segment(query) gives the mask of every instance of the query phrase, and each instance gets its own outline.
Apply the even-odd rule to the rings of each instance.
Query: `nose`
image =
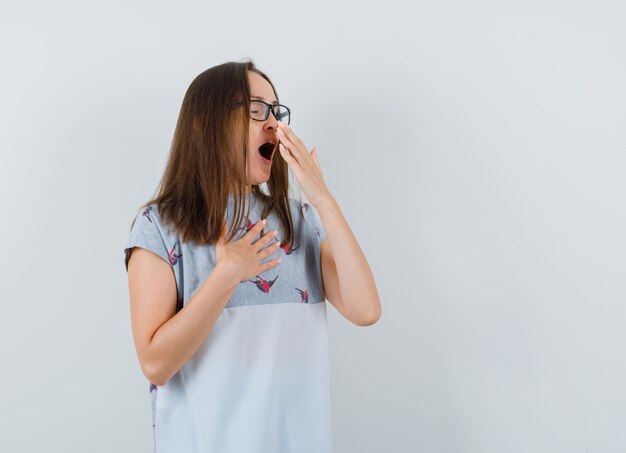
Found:
[[[265,126],[267,129],[274,130],[274,132],[277,128],[277,125],[278,121],[274,115],[273,111],[271,109],[268,116],[268,117],[266,121]]]

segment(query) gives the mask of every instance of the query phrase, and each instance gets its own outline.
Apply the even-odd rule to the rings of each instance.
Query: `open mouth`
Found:
[[[271,142],[267,142],[263,144],[258,148],[258,151],[263,158],[267,160],[271,161],[274,152],[276,147],[276,143]]]

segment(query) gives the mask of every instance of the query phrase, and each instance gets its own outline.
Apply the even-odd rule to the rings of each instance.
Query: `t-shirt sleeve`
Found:
[[[131,231],[124,250],[125,259],[124,260],[126,271],[128,271],[128,263],[130,256],[131,249],[134,247],[140,247],[148,250],[162,257],[167,263],[171,265],[168,247],[163,230],[154,205],[150,205],[142,210],[137,216],[131,229]]]
[[[311,204],[307,203],[302,204],[305,221],[313,233],[319,237],[320,244],[326,237],[325,231],[322,224],[320,217],[316,210]]]

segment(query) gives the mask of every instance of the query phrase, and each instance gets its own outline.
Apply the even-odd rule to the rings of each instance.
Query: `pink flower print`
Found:
[[[308,291],[306,290],[301,290],[297,288],[294,288],[300,293],[301,297],[301,303],[308,303]]]
[[[257,276],[257,280],[248,280],[248,281],[256,284],[258,289],[266,293],[269,293],[269,291],[278,277],[278,276],[272,280],[270,281],[266,280],[261,277]]]
[[[286,255],[290,255],[302,245],[300,245],[296,246],[298,247],[292,248],[292,244],[289,243],[282,247],[281,247],[284,252]],[[276,237],[275,242],[280,242]]]
[[[142,213],[142,216],[146,217],[149,222],[152,223],[152,219],[150,218],[150,214],[153,208],[152,206],[147,206]]]
[[[179,259],[182,257],[182,253],[180,254],[175,253],[176,247],[176,245],[180,242],[177,240],[175,244],[169,253],[169,258],[170,262],[173,266],[177,264]]]

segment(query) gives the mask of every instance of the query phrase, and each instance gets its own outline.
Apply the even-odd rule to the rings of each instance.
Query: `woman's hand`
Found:
[[[276,267],[283,260],[277,259],[262,264],[259,262],[281,249],[279,248],[280,242],[275,240],[277,234],[275,230],[264,235],[254,242],[254,238],[259,234],[265,225],[265,221],[258,221],[244,236],[237,240],[226,242],[227,226],[224,219],[222,226],[222,230],[219,238],[216,244],[216,252],[217,266],[221,267],[229,274],[237,277],[239,282],[248,280],[256,276],[269,269]],[[273,244],[263,249],[270,241],[275,241]]]
[[[317,151],[315,146],[310,153],[299,137],[294,134],[290,127],[280,121],[278,123],[277,135],[280,141],[279,147],[281,155],[295,173],[297,180],[307,199],[317,209],[323,201],[331,195],[324,182],[321,167],[318,160]]]

